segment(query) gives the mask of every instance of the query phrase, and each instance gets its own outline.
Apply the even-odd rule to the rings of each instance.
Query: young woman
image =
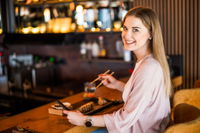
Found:
[[[123,22],[123,30],[121,35],[124,45],[124,49],[132,51],[137,60],[134,70],[130,78],[126,84],[116,79],[112,76],[103,74],[99,75],[102,79],[103,84],[108,87],[122,91],[123,95],[124,106],[117,111],[111,114],[102,115],[89,117],[82,114],[78,112],[64,111],[67,116],[68,120],[73,124],[78,125],[85,125],[85,121],[90,126],[106,127],[109,133],[160,133],[164,131],[169,121],[170,107],[169,97],[171,92],[171,84],[168,64],[167,62],[163,43],[162,34],[158,18],[154,11],[151,9],[142,7],[138,7],[132,9],[127,13]]]

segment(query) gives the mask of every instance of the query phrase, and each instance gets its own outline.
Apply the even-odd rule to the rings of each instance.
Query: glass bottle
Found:
[[[97,41],[93,42],[92,47],[92,56],[93,58],[97,58],[99,53],[99,46],[97,42],[95,42]]]
[[[80,52],[82,59],[85,59],[86,57],[87,50],[86,43],[84,42],[82,42],[80,46]]]
[[[82,5],[77,5],[76,7],[75,16],[77,28],[77,30],[81,32],[84,31],[84,9]]]
[[[120,31],[121,26],[121,22],[122,22],[119,16],[120,6],[120,1],[113,1],[113,3],[112,1],[110,5],[111,7],[111,14],[113,29],[115,31]]]
[[[87,30],[91,30],[95,28],[95,9],[93,8],[94,6],[94,2],[87,2],[85,8],[85,19],[86,23],[85,28]]]
[[[99,41],[99,46],[100,48],[99,53],[99,57],[105,57],[106,55],[106,50],[104,46],[104,41],[103,36],[100,36],[98,37]]]
[[[100,29],[103,30],[110,31],[112,27],[111,16],[109,5],[109,1],[107,0],[101,0],[100,2],[99,0],[98,15],[98,20],[97,24]]]

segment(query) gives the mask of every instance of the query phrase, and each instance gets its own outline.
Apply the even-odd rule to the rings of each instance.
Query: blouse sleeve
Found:
[[[159,83],[161,73],[157,70],[159,70],[157,66],[153,65],[150,66],[146,66],[137,72],[136,72],[132,82],[133,82],[130,93],[129,92],[128,97],[123,107],[117,111],[111,114],[108,114],[104,115],[104,120],[109,133],[124,132],[126,131],[138,120],[149,104],[151,100],[153,91],[156,89],[155,85],[158,81]]]

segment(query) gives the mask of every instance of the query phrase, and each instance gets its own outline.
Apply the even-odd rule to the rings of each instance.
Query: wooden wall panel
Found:
[[[200,25],[199,27],[200,21],[200,1],[198,0],[134,0],[134,6],[144,6],[152,8],[156,11],[159,17],[161,23],[166,51],[167,54],[179,54],[183,55],[183,69],[184,83],[182,87],[185,88],[192,88],[195,80],[200,79],[200,44]]]

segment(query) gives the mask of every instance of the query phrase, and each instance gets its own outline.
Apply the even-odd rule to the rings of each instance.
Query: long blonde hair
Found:
[[[133,9],[129,10],[125,17],[123,23],[127,17],[130,16],[134,16],[140,19],[148,30],[149,30],[150,33],[152,38],[150,42],[150,48],[154,57],[160,64],[163,70],[164,80],[166,91],[166,93],[170,96],[172,93],[172,89],[170,75],[169,67],[166,56],[164,48],[162,33],[160,25],[159,20],[156,14],[152,9],[143,7],[138,7],[134,8],[131,8]]]

